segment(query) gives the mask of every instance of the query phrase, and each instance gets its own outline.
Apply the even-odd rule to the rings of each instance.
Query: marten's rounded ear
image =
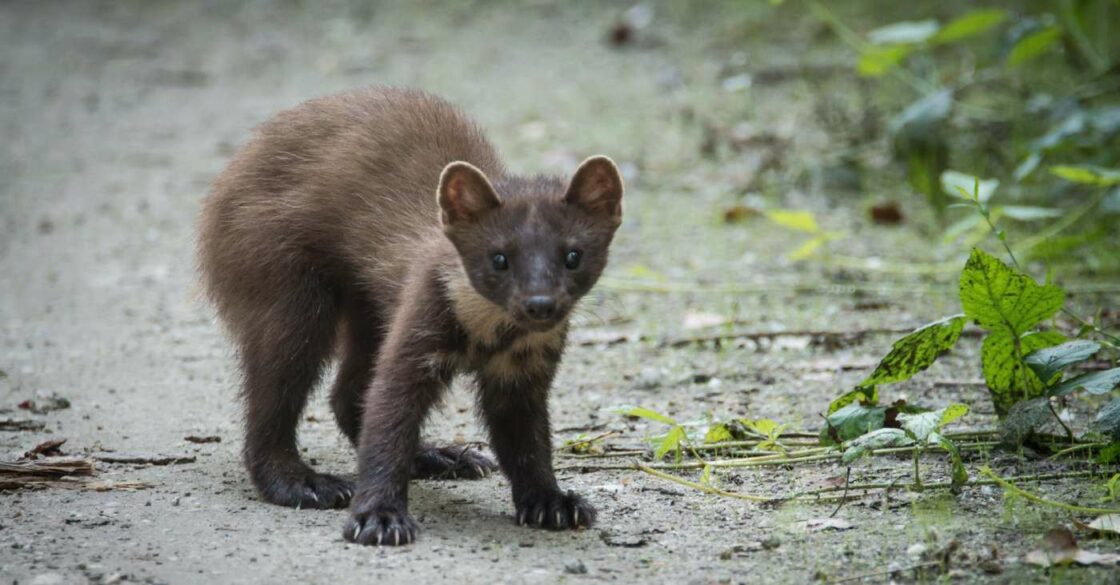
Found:
[[[444,227],[473,221],[484,213],[501,205],[501,201],[486,176],[481,170],[467,162],[457,161],[448,164],[442,171],[437,194],[437,198],[442,211],[441,217]]]
[[[617,224],[621,222],[622,214],[623,180],[617,167],[609,157],[599,155],[591,157],[581,163],[572,179],[564,198],[565,203],[578,205],[590,212],[603,217]]]

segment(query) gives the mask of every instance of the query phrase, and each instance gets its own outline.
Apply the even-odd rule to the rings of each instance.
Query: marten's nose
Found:
[[[550,296],[540,295],[530,297],[524,301],[524,306],[527,314],[532,318],[538,320],[546,320],[552,318],[556,311],[556,302],[554,298]]]

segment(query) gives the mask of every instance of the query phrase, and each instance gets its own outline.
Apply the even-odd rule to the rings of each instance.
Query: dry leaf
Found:
[[[1044,537],[1041,547],[1028,553],[1024,560],[1030,564],[1045,567],[1075,563],[1081,565],[1097,565],[1104,566],[1120,564],[1120,554],[1108,553],[1103,554],[1080,549],[1072,532],[1064,526],[1052,528]]]

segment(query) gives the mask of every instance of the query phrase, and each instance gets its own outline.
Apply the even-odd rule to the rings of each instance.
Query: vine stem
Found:
[[[988,466],[984,466],[979,469],[980,473],[1007,491],[1033,502],[1047,506],[1085,514],[1120,514],[1120,509],[1087,507],[1050,500],[1024,490],[993,472]]]
[[[779,503],[814,498],[818,501],[846,500],[849,491],[891,490],[900,487],[897,482],[864,484],[837,486],[773,497],[729,491],[696,482],[635,462],[629,469],[636,469],[652,476],[703,492],[724,497],[759,503]],[[1099,514],[1120,513],[1120,510],[1081,507],[1048,500],[1021,490],[1010,481],[1041,481],[1095,476],[1100,472],[1092,471],[1066,472],[1028,476],[1020,476],[1009,479],[1001,478],[985,466],[979,471],[990,479],[969,481],[966,486],[998,485],[1033,501],[1079,512]],[[952,482],[934,482],[923,485],[923,489],[949,489],[954,487]],[[845,493],[838,498],[830,494],[841,490]]]
[[[764,496],[760,496],[722,490],[713,486],[691,481],[674,475],[657,470],[645,465],[640,464],[636,464],[632,467],[651,475],[704,492],[725,497],[755,502],[766,503],[776,502],[782,500]]]

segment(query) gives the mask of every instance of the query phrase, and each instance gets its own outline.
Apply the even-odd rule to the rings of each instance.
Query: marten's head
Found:
[[[465,272],[475,292],[505,312],[513,323],[530,330],[545,331],[566,320],[573,306],[597,281],[607,262],[609,245],[622,218],[623,181],[615,164],[603,155],[584,160],[569,183],[550,177],[488,179],[482,171],[467,162],[450,162],[441,173],[438,195],[444,232],[458,251]]]

